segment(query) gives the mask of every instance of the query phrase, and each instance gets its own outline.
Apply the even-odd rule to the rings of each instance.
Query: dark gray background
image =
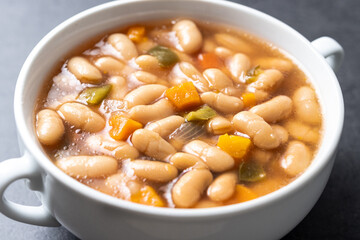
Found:
[[[345,61],[337,74],[344,94],[346,112],[344,130],[340,145],[338,156],[328,184],[322,196],[308,216],[291,232],[283,239],[360,239],[360,163],[358,159],[360,152],[359,122],[360,98],[360,46],[360,0],[236,0],[239,2],[269,14],[283,21],[301,33],[310,40],[326,35],[334,38],[344,47],[346,54]],[[90,7],[106,2],[102,0],[0,0],[0,7],[0,84],[0,161],[10,158],[19,156],[13,112],[13,95],[17,76],[25,59],[37,42],[54,27],[71,16]],[[29,240],[58,239],[77,239],[64,228],[49,228],[33,226],[13,221],[0,214],[0,239],[25,239]],[[22,181],[13,184],[7,191],[7,197],[20,203],[39,204],[38,200],[25,186]],[[240,235],[233,238],[241,239]]]

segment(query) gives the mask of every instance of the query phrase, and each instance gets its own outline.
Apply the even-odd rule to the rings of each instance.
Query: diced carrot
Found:
[[[236,187],[235,197],[238,203],[239,202],[245,202],[251,200],[252,200],[258,197],[253,191],[243,185],[239,184],[237,184]]]
[[[245,93],[243,94],[242,95],[242,100],[244,104],[245,109],[246,108],[251,107],[256,105],[256,101],[255,94],[253,93]]]
[[[215,68],[221,68],[223,64],[222,63],[220,59],[213,53],[203,53],[198,55],[198,60],[200,65],[202,69]]]
[[[142,188],[141,187],[140,191],[135,194],[131,196],[131,201],[137,203],[151,206],[160,207],[165,207],[165,203],[163,199],[159,196],[153,188],[149,186],[146,186]]]
[[[201,105],[201,100],[199,95],[195,87],[192,82],[186,82],[179,85],[173,87],[166,90],[165,94],[168,99],[180,110],[188,110]]]
[[[109,123],[109,125],[113,127],[112,128],[109,132],[110,135],[113,139],[118,140],[125,140],[136,130],[142,128],[142,124],[134,120],[125,117],[120,115],[121,114],[115,114],[110,118]]]
[[[219,148],[226,152],[233,157],[238,161],[240,160],[246,155],[250,148],[251,144],[251,140],[247,138],[240,136],[224,134],[219,137],[217,145]]]
[[[139,43],[147,40],[147,38],[145,36],[145,27],[139,26],[135,26],[137,27],[130,27],[127,33],[129,39],[136,43]]]

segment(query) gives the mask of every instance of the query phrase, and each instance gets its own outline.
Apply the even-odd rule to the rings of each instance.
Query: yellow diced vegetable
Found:
[[[119,114],[116,114],[111,117],[109,121],[109,125],[113,127],[112,128],[109,132],[110,135],[113,139],[118,140],[125,140],[136,130],[142,128],[142,124],[134,120],[124,117]]]
[[[217,145],[219,148],[226,152],[233,157],[238,160],[242,158],[246,155],[250,148],[251,144],[251,140],[247,138],[240,136],[224,134],[219,137]]]
[[[163,199],[159,196],[153,188],[149,186],[144,186],[146,187],[141,188],[139,192],[131,196],[131,201],[137,203],[151,206],[160,207],[165,207],[165,203]]]
[[[147,40],[147,38],[145,36],[145,27],[137,26],[136,27],[132,27],[128,30],[127,34],[130,40],[131,40],[136,43],[139,43]]]
[[[244,108],[248,108],[256,105],[256,101],[255,94],[253,93],[246,93],[242,94],[242,99],[244,106]]]
[[[186,82],[179,85],[173,87],[166,90],[165,94],[168,99],[180,110],[188,110],[197,106],[201,105],[201,100],[199,95],[195,87],[192,82]]]

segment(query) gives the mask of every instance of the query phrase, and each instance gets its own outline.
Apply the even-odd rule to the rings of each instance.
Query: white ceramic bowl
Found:
[[[332,168],[343,124],[344,110],[342,94],[333,69],[340,65],[343,54],[341,46],[331,38],[323,37],[311,43],[293,29],[281,22],[263,13],[244,6],[224,1],[201,0],[179,1],[146,0],[140,1],[128,1],[123,0],[108,3],[87,10],[71,18],[58,26],[42,39],[27,58],[19,76],[15,93],[15,117],[18,130],[20,143],[23,153],[22,157],[5,161],[0,164],[0,211],[12,219],[32,224],[46,226],[56,226],[61,224],[81,239],[174,239],[235,239],[277,239],[283,236],[298,224],[314,205],[324,188]],[[114,198],[94,190],[76,181],[58,169],[47,157],[37,139],[34,130],[34,105],[46,77],[55,64],[74,47],[101,33],[119,26],[146,20],[172,18],[180,16],[226,24],[237,27],[266,40],[283,49],[291,55],[311,79],[321,102],[324,120],[323,140],[319,151],[306,172],[293,182],[277,191],[249,202],[210,209],[180,209],[158,208],[140,205]],[[16,204],[4,198],[3,194],[8,185],[14,181],[23,178],[29,180],[29,187],[38,193],[42,206],[33,207]]]

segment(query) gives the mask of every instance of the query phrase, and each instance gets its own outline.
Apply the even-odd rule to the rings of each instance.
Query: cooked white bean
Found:
[[[160,119],[167,117],[174,114],[175,112],[173,105],[167,100],[165,99],[160,99],[160,100],[151,105],[139,105],[134,107],[130,109],[129,113],[130,117],[131,118],[143,124]]]
[[[185,122],[185,119],[182,117],[177,115],[173,115],[160,120],[154,122],[149,124],[144,128],[153,131],[159,134],[163,138],[168,136],[174,131],[183,123]]]
[[[219,135],[231,132],[233,129],[231,122],[227,119],[223,117],[219,116],[216,116],[208,121],[206,127],[207,125],[207,131],[214,134]]]
[[[222,172],[231,169],[234,165],[234,160],[229,154],[222,150],[216,147],[211,146],[208,144],[202,141],[198,140],[194,140],[187,144],[183,147],[184,152],[192,154],[201,158],[210,169],[215,172]]]
[[[206,169],[194,169],[184,174],[178,181],[177,181],[172,189],[172,199],[176,207],[185,208],[191,207],[198,202],[202,194],[212,181],[213,177],[210,171]]]
[[[285,119],[291,115],[292,111],[292,101],[289,97],[282,95],[275,97],[268,101],[253,107],[249,110],[249,111],[258,115],[268,122],[271,123],[277,122]]]
[[[142,41],[136,44],[139,54],[143,54],[147,53],[150,49],[158,45],[158,44],[151,40],[152,39],[147,39],[147,41]]]
[[[314,90],[309,87],[305,86],[296,90],[293,96],[294,105],[295,111],[295,116],[305,123],[313,124],[315,125],[321,123],[321,113],[320,109]]]
[[[124,100],[126,100],[129,108],[131,108],[138,105],[145,105],[149,104],[153,102],[157,99],[164,93],[167,88],[165,86],[157,84],[148,84],[139,87],[129,93],[125,96]]]
[[[102,79],[102,75],[101,72],[86,59],[82,57],[74,57],[69,60],[69,61],[67,65],[68,68],[71,73],[74,74],[77,79],[84,83],[97,84],[101,83]]]
[[[291,136],[295,139],[303,141],[309,143],[314,144],[318,142],[320,138],[319,129],[317,128],[311,127],[299,121],[293,120],[285,122],[285,127]]]
[[[283,156],[280,162],[281,166],[287,175],[292,176],[292,177],[296,176],[304,171],[310,165],[311,159],[311,153],[307,146],[301,142],[297,141],[291,141],[288,146],[286,151]]]
[[[135,62],[141,69],[142,70],[155,73],[161,70],[161,68],[158,61],[156,57],[149,55],[141,55],[135,59]]]
[[[259,164],[264,165],[268,163],[274,158],[275,154],[275,153],[268,150],[264,150],[256,147],[250,151],[250,155],[249,159],[250,159],[258,163]]]
[[[130,200],[132,195],[138,193],[142,187],[142,183],[137,179],[128,176],[124,173],[117,173],[108,177],[105,182],[105,186],[109,189],[109,193],[119,198]]]
[[[110,35],[107,40],[108,43],[110,44],[120,53],[122,60],[127,61],[138,56],[138,53],[136,47],[132,41],[124,34],[119,33],[115,33],[115,34]]]
[[[177,177],[178,173],[177,168],[168,163],[161,162],[157,161],[145,160],[134,160],[134,161],[129,162],[128,167],[133,170],[135,175],[140,178],[143,178],[147,180],[158,182],[167,182]]]
[[[133,75],[136,79],[137,80],[146,84],[160,84],[166,86],[170,85],[169,84],[168,82],[162,79],[161,79],[155,75],[151,73],[143,71],[138,71],[134,73],[133,74]]]
[[[207,190],[207,194],[208,196],[211,200],[219,202],[220,201],[224,201],[230,198],[235,192],[236,182],[237,184],[238,179],[237,174],[234,172],[225,172],[218,176],[210,185]]]
[[[124,98],[128,91],[127,83],[126,79],[120,76],[113,76],[108,79],[108,81],[111,85],[112,83],[112,88],[108,96],[109,99],[121,100]]]
[[[259,75],[256,81],[248,85],[247,90],[248,92],[252,92],[255,93],[256,98],[258,102],[262,101],[269,97],[269,93],[270,93],[277,89],[277,87],[281,84],[283,79],[283,75],[279,70],[273,69],[268,69]]]
[[[215,35],[215,39],[218,44],[231,50],[235,52],[251,53],[253,52],[253,48],[246,42],[238,37],[232,35],[227,33],[218,33],[216,34]]]
[[[47,145],[54,145],[60,142],[65,132],[65,128],[62,120],[58,114],[54,111],[49,109],[44,109],[37,113],[36,118],[36,132],[39,140],[42,144]]]
[[[243,83],[244,81],[244,79],[251,66],[251,64],[250,60],[246,55],[241,53],[237,53],[226,61],[226,65],[230,72],[233,78],[233,80],[237,82],[238,83]]]
[[[191,54],[197,51],[201,48],[202,44],[202,37],[201,33],[195,24],[195,23],[189,20],[182,20],[178,22],[173,26],[173,32],[174,30],[177,38],[178,38],[179,44],[180,46],[177,48],[181,51]]]
[[[220,59],[224,60],[234,55],[234,52],[226,48],[222,47],[216,47],[215,49],[215,53]]]
[[[161,138],[159,134],[150,130],[144,129],[137,129],[133,134],[131,140],[133,146],[146,155],[154,158],[159,160],[166,161],[169,156],[175,153],[176,153],[176,151],[172,145],[162,138]]]
[[[236,97],[226,95],[222,93],[207,92],[200,95],[201,99],[201,100],[208,105],[216,110],[220,112],[226,113],[236,113],[242,110],[243,108],[243,104],[242,100]]]
[[[82,104],[78,103],[65,103],[60,107],[59,111],[61,115],[69,124],[74,126],[85,131],[92,132],[97,132],[101,130],[105,127],[105,121],[103,117],[93,111],[88,107]]]
[[[188,79],[192,81],[197,90],[201,92],[206,92],[210,90],[208,82],[206,80],[200,72],[191,64],[187,62],[182,62],[178,64],[178,65],[181,71]]]
[[[217,47],[217,45],[214,41],[213,39],[207,38],[203,40],[202,52],[208,52],[206,53],[214,52]]]
[[[171,156],[171,157],[169,161],[171,163],[178,169],[180,170],[184,170],[188,168],[192,167],[196,164],[198,164],[200,166],[206,166],[199,157],[196,156],[188,153],[178,152]]]
[[[114,157],[119,160],[121,160],[129,158],[134,159],[138,157],[139,153],[136,148],[123,141],[116,141],[108,139],[102,136],[94,135],[89,137],[86,141],[89,146],[93,149],[95,150]]]
[[[56,161],[56,165],[67,174],[75,178],[100,178],[108,176],[115,173],[118,168],[118,164],[117,160],[112,157],[106,156],[72,156],[63,158]]]
[[[222,90],[225,88],[229,87],[233,87],[233,81],[229,78],[228,78],[226,74],[224,74],[221,70],[214,68],[208,68],[210,69],[206,69],[203,73],[203,75],[205,78],[209,83],[210,88],[216,90]]]
[[[98,58],[94,63],[104,74],[115,75],[120,75],[122,71],[125,66],[123,63],[111,57],[100,57],[102,58]]]
[[[280,144],[285,144],[288,140],[288,135],[289,135],[286,129],[283,127],[279,125],[271,125],[271,126],[273,129],[275,134],[276,134],[280,141]]]
[[[222,206],[221,203],[212,201],[213,200],[207,199],[201,199],[192,207],[195,208],[209,208]]]
[[[243,111],[233,116],[233,122],[235,129],[250,136],[253,140],[254,144],[258,147],[265,149],[272,149],[278,147],[280,143],[280,140],[270,125],[264,121],[264,119],[257,115],[251,112],[247,111]]]
[[[276,69],[282,72],[282,73],[286,73],[290,72],[293,68],[293,63],[288,60],[287,60],[280,58],[268,57],[265,57],[257,59],[254,62],[255,65],[259,65],[261,68],[266,69]]]

